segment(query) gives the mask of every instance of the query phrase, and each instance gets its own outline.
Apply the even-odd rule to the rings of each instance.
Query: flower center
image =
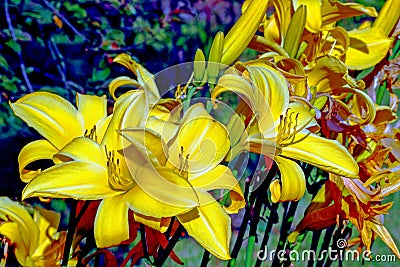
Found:
[[[309,135],[307,135],[303,138],[296,140],[295,141],[296,134],[305,129],[310,123],[313,119],[312,115],[309,120],[305,123],[303,125],[299,125],[299,117],[300,113],[296,113],[291,111],[290,108],[288,108],[285,115],[281,115],[280,119],[280,123],[278,127],[277,144],[281,147],[287,146],[291,144],[297,143],[301,141],[307,137]]]
[[[188,171],[189,165],[188,161],[189,161],[190,154],[184,155],[184,149],[182,145],[181,147],[181,151],[179,154],[179,161],[178,174],[186,179],[188,179]]]
[[[298,125],[298,121],[299,113],[294,114],[296,113],[290,111],[290,108],[288,108],[285,115],[281,115],[280,118],[280,123],[278,127],[278,134],[277,138],[278,140],[278,144],[281,146],[285,146],[293,142],[295,138],[296,133],[300,131],[297,129]]]
[[[96,125],[94,125],[92,129],[88,130],[88,129],[85,130],[84,137],[88,138],[96,142],[97,142],[97,136],[96,129]]]
[[[126,191],[130,189],[133,185],[133,180],[130,178],[124,177],[121,173],[120,163],[120,159],[115,157],[115,152],[113,151],[108,151],[106,146],[105,151],[107,159],[108,179],[109,185],[113,190],[120,191]]]

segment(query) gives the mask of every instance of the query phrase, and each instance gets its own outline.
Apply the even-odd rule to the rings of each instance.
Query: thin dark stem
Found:
[[[160,257],[156,259],[154,265],[160,267],[164,264],[166,260],[181,236],[185,229],[184,228],[180,223],[173,236],[171,237],[167,246],[161,254]]]
[[[325,252],[328,251],[336,225],[329,226],[326,230],[324,237],[323,243],[319,252],[318,259],[316,266],[325,266],[324,261],[328,254],[323,252]]]
[[[85,245],[81,251],[79,253],[78,258],[78,262],[76,266],[77,267],[83,267],[87,265],[82,264],[82,261],[86,255],[90,252],[93,247],[95,247],[95,242],[94,235],[92,231],[91,230],[86,238],[86,242]]]
[[[292,201],[285,210],[287,212],[285,212],[281,227],[281,231],[279,241],[276,250],[277,251],[283,250],[287,241],[288,233],[289,235],[290,231],[293,220],[294,215],[296,211],[298,205],[298,201]],[[271,266],[280,266],[278,255],[278,253],[276,253],[272,264]]]
[[[66,267],[68,266],[69,254],[71,246],[73,241],[73,237],[75,232],[75,228],[77,223],[76,216],[76,208],[78,201],[76,200],[71,200],[70,214],[69,216],[68,229],[65,244],[63,257],[61,265],[62,267]]]
[[[150,262],[151,262],[147,246],[146,234],[145,230],[145,226],[142,224],[140,224],[140,232],[142,248],[144,257]]]
[[[21,51],[21,49],[20,49],[17,51],[16,52],[19,58],[21,71],[26,84],[27,88],[29,92],[33,92],[33,88],[30,82],[29,78],[27,74],[25,65]],[[8,4],[8,0],[5,0],[4,5],[5,12],[7,24],[8,24],[8,28],[9,30],[13,41],[17,44],[17,39],[9,12]]]
[[[65,24],[78,36],[84,40],[87,40],[87,38],[74,27],[59,11],[56,7],[53,6],[50,2],[46,0],[42,0],[45,5]]]
[[[238,234],[234,247],[231,253],[231,257],[232,259],[233,260],[229,261],[228,266],[230,266],[230,263],[235,261],[234,260],[236,259],[241,248],[244,237],[245,232],[246,232],[248,221],[250,217],[250,213],[252,202],[251,204],[252,199],[250,199],[248,205],[246,205],[245,210]],[[249,188],[251,180],[247,178],[245,185],[244,195],[245,199],[246,199],[249,193]]]
[[[271,234],[273,225],[277,223],[279,218],[278,217],[277,211],[279,204],[280,203],[273,203],[270,209],[270,213],[268,218],[268,222],[265,230],[264,235],[260,248],[260,250],[265,250],[266,247],[269,240],[270,234]],[[260,267],[263,259],[257,258],[257,260],[255,264],[255,267]]]
[[[76,211],[78,200],[71,200],[71,207],[69,220],[68,225],[68,230],[64,249],[63,260],[61,266],[67,266],[68,262],[69,254],[72,244],[76,228],[77,225],[83,216],[90,204],[90,201],[85,201],[80,211],[76,217]],[[80,253],[78,258],[78,262],[77,267],[81,266],[81,261],[91,249],[95,244],[94,237],[95,236],[91,235],[87,237],[87,241],[88,240],[84,249]]]
[[[175,219],[175,217],[172,217],[168,228],[164,234],[167,239],[170,237],[173,227]]]
[[[313,232],[312,241],[310,249],[310,251],[317,251],[318,245],[322,230],[318,230]],[[311,257],[308,263],[307,267],[312,267],[314,264],[314,259],[315,258]]]
[[[271,168],[268,172],[267,177],[263,181],[261,185],[254,191],[252,193],[249,198],[249,203],[246,207],[245,212],[239,232],[235,244],[234,248],[231,254],[232,259],[228,262],[228,266],[234,266],[239,252],[242,246],[244,235],[246,231],[249,219],[250,222],[249,238],[257,238],[257,227],[260,220],[260,215],[262,206],[266,201],[267,197],[267,193],[268,187],[271,181],[276,174],[277,170],[276,164],[273,164]],[[245,182],[250,182],[249,180]]]
[[[203,256],[202,259],[200,266],[201,267],[205,267],[207,266],[210,259],[210,252],[208,250],[204,250]]]

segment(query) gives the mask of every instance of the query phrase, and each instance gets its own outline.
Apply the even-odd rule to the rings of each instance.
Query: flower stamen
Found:
[[[186,179],[188,179],[189,160],[190,154],[186,154],[188,155],[184,156],[184,149],[182,145],[181,147],[181,151],[179,155],[179,165],[177,173],[181,176],[185,178]]]
[[[85,131],[84,135],[85,137],[90,139],[96,142],[97,142],[98,138],[97,137],[96,125],[95,124],[91,130],[90,128],[90,132],[87,128]]]
[[[313,117],[312,117],[305,123],[300,127],[298,122],[300,113],[290,112],[290,108],[289,107],[285,115],[286,116],[281,115],[280,120],[280,124],[278,127],[278,143],[281,147],[300,142],[301,141],[305,138],[307,137],[307,134],[304,138],[295,141],[296,135],[298,133],[306,128],[313,119]]]
[[[131,188],[133,184],[133,180],[129,178],[124,177],[121,173],[120,163],[120,159],[115,157],[115,152],[113,151],[108,151],[106,145],[105,147],[105,151],[107,159],[108,179],[109,185],[113,190],[120,191],[125,191],[130,188]]]

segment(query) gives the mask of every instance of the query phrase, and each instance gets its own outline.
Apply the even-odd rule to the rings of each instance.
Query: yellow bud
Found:
[[[374,28],[379,28],[388,36],[396,24],[399,18],[400,14],[399,10],[400,8],[400,1],[398,0],[387,0],[383,6],[381,11],[380,11],[378,16],[373,25]]]
[[[284,41],[283,48],[288,52],[289,56],[293,58],[296,57],[299,47],[301,38],[305,27],[307,16],[307,9],[305,5],[300,5],[295,12],[292,18],[288,27]]]
[[[224,36],[223,32],[218,32],[215,37],[210,50],[208,66],[207,65],[207,70],[208,82],[211,84],[215,84],[217,76],[218,76],[220,68],[221,58],[223,49],[224,41]]]
[[[194,60],[194,82],[196,86],[203,86],[206,81],[206,63],[204,54],[202,50],[201,49],[197,49]]]

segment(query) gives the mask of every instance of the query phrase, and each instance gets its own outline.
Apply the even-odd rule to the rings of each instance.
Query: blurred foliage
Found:
[[[6,0],[0,5],[3,15],[0,19],[0,79],[1,101],[0,130],[3,137],[11,136],[20,131],[22,126],[21,122],[13,117],[7,103],[29,92],[40,90],[55,92],[72,100],[76,92],[101,95],[107,93],[107,86],[112,78],[121,74],[124,70],[112,64],[112,59],[121,52],[128,52],[154,73],[166,67],[179,63],[192,60],[196,49],[210,46],[211,37],[217,32],[232,24],[240,14],[240,2],[215,0],[207,1],[160,1],[136,0],[132,1],[116,0],[103,1],[83,0],[65,1],[31,0]]]
[[[0,130],[1,140],[0,153],[7,156],[0,159],[0,194],[19,197],[23,185],[18,178],[18,164],[16,159],[21,148],[28,142],[39,138],[36,133],[14,116],[7,102],[13,101],[30,92],[39,90],[57,93],[73,102],[77,92],[89,94],[102,95],[108,92],[108,84],[115,77],[123,75],[131,75],[126,69],[112,62],[113,58],[122,52],[130,54],[153,73],[178,63],[192,61],[197,48],[209,48],[212,37],[218,31],[231,27],[240,14],[241,1],[201,0],[190,1],[154,0],[110,0],[106,1],[92,0],[52,1],[48,0],[0,0]]]

